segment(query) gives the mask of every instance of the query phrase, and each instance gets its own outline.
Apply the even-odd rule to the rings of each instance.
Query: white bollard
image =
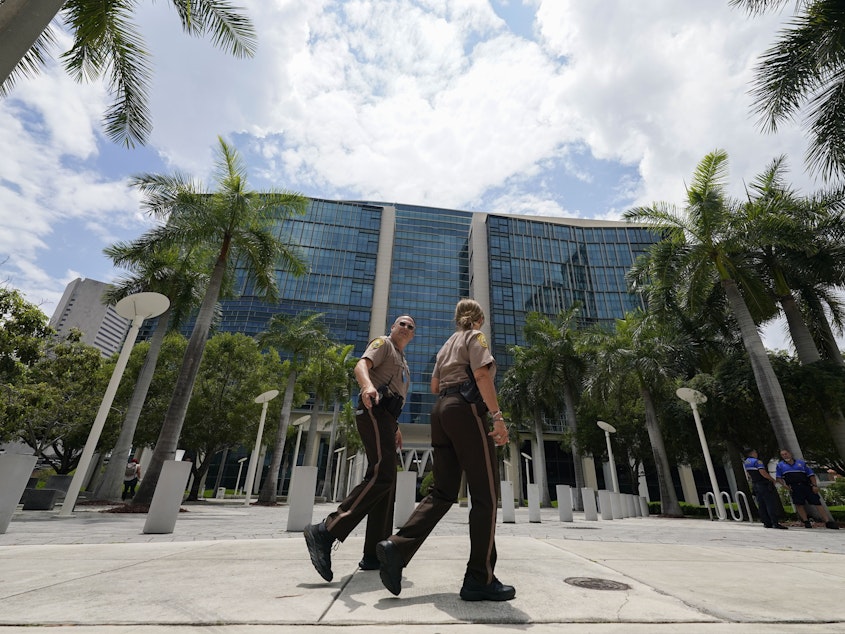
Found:
[[[534,523],[541,523],[541,518],[540,513],[539,484],[527,484],[529,513],[529,522]]]
[[[225,499],[226,488],[224,487],[218,487],[217,491],[216,492],[215,499]]]
[[[2,454],[0,458],[0,535],[5,533],[22,496],[37,460],[36,455],[10,454]]]
[[[318,470],[316,466],[298,466],[294,468],[288,496],[289,508],[287,526],[286,531],[291,532],[301,531],[312,522],[312,518]]]
[[[602,520],[610,520],[614,519],[612,508],[612,493],[606,490],[599,490],[598,493],[600,515]]]
[[[515,523],[515,509],[513,483],[509,481],[500,481],[501,491],[502,517],[503,523]]]
[[[561,522],[573,522],[572,497],[572,493],[570,485],[556,485],[556,491],[558,504],[559,518]]]
[[[582,499],[584,510],[585,520],[590,521],[597,521],[598,517],[596,503],[595,493],[593,489],[589,487],[582,487]]]
[[[622,504],[621,498],[621,494],[617,493],[611,493],[611,510],[613,519],[623,519]]]
[[[413,512],[416,505],[416,480],[417,473],[414,471],[402,471],[397,473],[396,491],[394,509],[394,524],[396,528],[401,528],[410,517]]]
[[[164,461],[149,509],[143,530],[144,534],[167,534],[173,532],[187,484],[191,471],[191,463],[172,460]]]

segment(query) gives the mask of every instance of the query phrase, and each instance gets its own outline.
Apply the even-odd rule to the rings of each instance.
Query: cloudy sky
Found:
[[[255,58],[240,61],[182,33],[171,2],[142,3],[136,18],[154,62],[151,102],[154,131],[147,147],[127,151],[105,139],[100,122],[110,98],[101,84],[76,85],[58,66],[18,85],[0,107],[0,276],[51,315],[67,283],[80,276],[109,282],[116,274],[101,250],[116,240],[137,238],[149,225],[126,181],[132,173],[183,171],[208,181],[217,135],[233,143],[247,160],[253,188],[284,187],[313,197],[382,200],[469,210],[555,216],[614,219],[631,206],[659,201],[682,203],[685,183],[704,154],[719,147],[729,152],[733,193],[737,193],[777,155],[787,154],[794,183],[805,193],[818,187],[802,168],[806,143],[798,124],[764,135],[751,112],[747,91],[758,56],[770,45],[793,7],[788,2],[784,14],[751,18],[723,0],[309,0],[241,0],[258,29],[259,49]],[[785,347],[779,326],[766,332],[769,347]]]

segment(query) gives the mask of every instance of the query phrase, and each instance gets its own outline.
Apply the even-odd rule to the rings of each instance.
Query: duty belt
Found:
[[[461,389],[461,385],[453,385],[455,386],[448,387],[441,390],[439,394],[441,397],[459,392]]]

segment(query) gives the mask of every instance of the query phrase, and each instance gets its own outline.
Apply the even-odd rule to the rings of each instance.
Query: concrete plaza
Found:
[[[0,535],[0,634],[44,630],[54,634],[116,633],[120,634],[314,632],[406,632],[424,634],[440,632],[625,633],[756,633],[762,631],[793,633],[845,632],[845,530],[791,528],[787,531],[767,530],[759,524],[651,517],[591,522],[576,512],[574,523],[559,522],[556,509],[543,509],[541,523],[528,523],[528,509],[517,509],[515,523],[497,525],[498,577],[518,590],[513,602],[461,602],[458,595],[468,552],[467,509],[455,505],[404,572],[402,593],[396,598],[381,586],[378,573],[356,570],[362,547],[363,525],[333,553],[334,582],[325,584],[311,565],[301,533],[286,533],[287,506],[263,507],[208,501],[184,505],[172,534],[143,535],[145,514],[105,513],[98,507],[78,506],[72,517],[59,518],[56,511],[17,511],[5,535]],[[335,506],[325,503],[314,507],[315,521],[327,515]]]

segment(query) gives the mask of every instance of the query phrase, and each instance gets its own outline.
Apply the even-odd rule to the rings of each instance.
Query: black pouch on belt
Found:
[[[486,413],[487,409],[470,366],[466,366],[466,372],[469,378],[460,385],[460,394],[467,402],[476,404],[482,414]]]
[[[394,418],[398,419],[398,418],[401,413],[404,403],[403,397],[391,391],[388,385],[383,385],[378,388],[379,400],[378,407],[381,407]]]

